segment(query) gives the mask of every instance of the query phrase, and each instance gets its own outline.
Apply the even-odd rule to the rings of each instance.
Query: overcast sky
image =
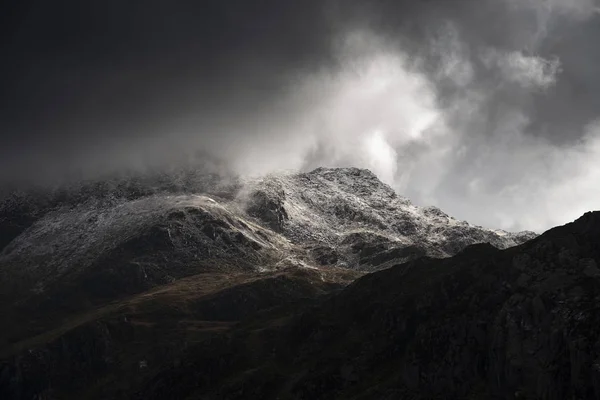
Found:
[[[600,208],[600,12],[596,0],[441,0],[419,1],[298,0],[104,1],[14,1],[0,15],[0,44],[2,52],[0,103],[0,179],[47,180],[80,172],[89,177],[124,168],[175,164],[197,150],[223,160],[231,170],[243,174],[261,174],[284,169],[309,170],[318,166],[355,166],[368,168],[418,205],[436,205],[451,215],[485,226],[513,230],[541,230],[573,220],[585,211]]]

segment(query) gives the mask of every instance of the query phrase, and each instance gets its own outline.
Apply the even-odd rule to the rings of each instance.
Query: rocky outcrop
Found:
[[[392,188],[382,182],[371,171],[355,168],[320,168],[308,173],[279,174],[246,183],[244,190],[238,198],[249,214],[271,228],[280,232],[296,244],[330,248],[329,252],[338,256],[326,258],[334,265],[367,271],[382,269],[397,263],[414,259],[425,255],[433,257],[447,257],[455,254],[467,246],[476,243],[489,243],[499,248],[507,248],[534,238],[537,234],[530,232],[511,233],[479,227],[454,219],[435,207],[420,208],[414,205],[407,199],[396,194]],[[379,253],[378,257],[368,257],[369,253]],[[326,259],[321,256],[316,262],[321,263]]]
[[[246,206],[246,212],[264,223],[268,227],[274,231],[281,232],[283,229],[285,221],[289,219],[286,211],[284,207],[285,197],[285,193],[282,189],[274,193],[269,193],[260,189],[252,192]]]

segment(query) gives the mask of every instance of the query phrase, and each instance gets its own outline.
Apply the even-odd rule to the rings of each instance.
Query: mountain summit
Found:
[[[320,168],[308,173],[275,175],[247,184],[245,190],[246,210],[272,229],[279,232],[296,244],[313,245],[318,256],[316,261],[322,264],[335,263],[349,268],[370,271],[386,268],[396,263],[422,256],[447,257],[456,253],[471,244],[486,242],[503,249],[522,243],[535,237],[533,232],[510,233],[499,230],[485,229],[451,217],[436,207],[421,208],[414,205],[406,198],[396,194],[392,188],[382,182],[369,170],[354,168]]]

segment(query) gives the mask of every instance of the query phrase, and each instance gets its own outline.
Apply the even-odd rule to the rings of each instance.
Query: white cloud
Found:
[[[553,226],[574,220],[587,211],[600,208],[600,188],[596,182],[600,182],[600,129],[591,126],[585,139],[575,146],[565,147],[554,145],[544,139],[526,136],[519,132],[503,143],[496,140],[491,141],[486,151],[481,151],[479,160],[486,168],[473,173],[467,193],[461,198],[457,193],[451,202],[482,205],[478,207],[465,207],[459,212],[469,216],[471,221],[508,229],[530,229],[541,231]],[[473,165],[478,165],[478,160],[472,160]]]
[[[545,59],[539,56],[529,56],[520,51],[502,52],[495,49],[488,49],[482,53],[482,60],[488,68],[497,68],[507,81],[515,83],[527,88],[532,88],[536,87],[543,88],[548,88],[556,83],[557,76],[560,72],[560,60],[557,58],[550,60]]]
[[[376,130],[369,134],[366,134],[362,140],[365,151],[359,155],[361,159],[358,163],[366,166],[373,172],[384,182],[390,184],[394,184],[396,178],[398,155],[396,151],[388,142],[383,132]]]
[[[409,61],[403,52],[370,35],[354,34],[341,46],[340,62],[343,67],[337,72],[311,76],[293,88],[293,95],[272,115],[258,115],[251,123],[237,128],[250,133],[233,146],[227,157],[241,174],[259,174],[280,169],[309,169],[319,166],[353,166],[369,168],[398,191],[420,205],[435,205],[452,215],[484,226],[513,230],[530,229],[540,231],[573,219],[589,209],[600,208],[600,144],[600,128],[591,126],[585,140],[576,146],[561,147],[527,132],[531,120],[518,104],[507,103],[494,112],[493,124],[487,115],[489,100],[495,95],[475,82],[468,52],[455,31],[450,30],[432,46],[432,51],[442,52],[439,72],[431,79],[416,69],[420,64],[413,59]],[[524,96],[554,84],[559,77],[560,62],[518,52],[491,50],[484,54],[484,61],[500,72],[501,80],[522,86],[519,96]],[[462,89],[451,103],[439,104],[436,83],[442,78],[448,78]]]
[[[357,166],[371,169],[387,182],[392,183],[396,178],[398,159],[397,150],[412,143],[432,140],[432,136],[440,133],[433,128],[443,123],[442,115],[438,107],[434,87],[423,74],[409,67],[405,56],[401,51],[387,47],[386,43],[374,36],[361,32],[350,35],[341,43],[339,57],[343,68],[333,76],[329,73],[311,76],[295,88],[289,107],[295,111],[290,118],[283,118],[279,121],[267,116],[253,127],[248,125],[244,127],[253,142],[245,146],[236,146],[236,153],[227,157],[234,160],[237,171],[247,174],[260,174],[266,170],[293,169],[303,166],[309,168],[319,166]],[[268,139],[278,137],[275,144]]]
[[[474,77],[474,72],[473,67],[469,59],[469,49],[460,41],[457,29],[452,24],[448,23],[440,29],[440,33],[432,40],[430,52],[439,55],[441,59],[441,65],[437,73],[437,79],[450,79],[456,86],[463,87],[471,83]]]

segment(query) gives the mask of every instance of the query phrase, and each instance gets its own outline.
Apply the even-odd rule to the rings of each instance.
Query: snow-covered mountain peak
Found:
[[[324,246],[337,256],[326,257],[330,260],[337,259],[339,263],[355,268],[372,269],[384,268],[392,264],[423,255],[442,257],[454,254],[469,244],[488,242],[499,248],[510,247],[534,237],[534,233],[527,232],[514,234],[478,227],[451,217],[436,207],[421,208],[414,205],[407,199],[395,193],[391,187],[382,182],[369,170],[354,168],[319,168],[310,172],[272,175],[246,184],[241,198],[249,214],[264,222],[298,244]],[[380,250],[390,250],[393,254],[372,262],[360,256],[358,249],[363,247]],[[403,253],[400,248],[411,250]]]

